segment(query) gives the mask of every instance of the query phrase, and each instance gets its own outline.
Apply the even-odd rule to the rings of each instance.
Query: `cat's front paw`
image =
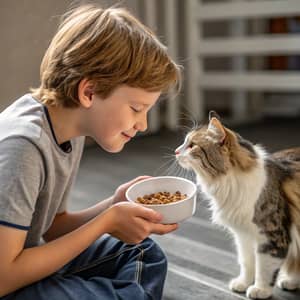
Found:
[[[246,294],[248,298],[255,299],[266,299],[271,297],[272,295],[272,288],[270,287],[261,288],[254,285],[251,285],[247,290]]]
[[[288,291],[296,290],[299,286],[299,281],[294,279],[283,278],[279,278],[281,279],[278,279],[277,284],[278,287],[284,290],[290,290]]]
[[[229,284],[230,291],[231,290],[235,292],[242,293],[246,291],[248,287],[253,283],[251,282],[250,282],[241,277],[237,277],[237,278],[232,279]]]

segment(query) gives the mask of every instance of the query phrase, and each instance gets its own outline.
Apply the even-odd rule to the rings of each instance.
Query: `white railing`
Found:
[[[177,39],[178,41],[177,30],[178,23],[177,16],[177,0],[165,0],[159,2],[155,0],[143,0],[143,8],[144,22],[157,33],[162,34],[165,38],[165,42],[167,45],[171,55],[176,61],[178,48]],[[155,106],[149,114],[148,127],[148,132],[152,133],[158,131],[163,126],[175,130],[179,122],[179,100],[171,95],[170,98],[166,100],[166,109],[163,115],[160,109],[160,106]],[[158,18],[159,10],[162,10],[162,23]]]
[[[289,16],[295,16],[295,14],[299,13],[299,0],[260,0],[242,1],[234,2],[226,1],[226,3],[220,3],[202,4],[201,1],[195,0],[187,0],[194,3],[199,7],[195,7],[194,14],[198,19],[202,21],[214,20],[230,20],[238,18],[257,18],[266,17]]]
[[[300,91],[300,70],[296,72],[284,71],[280,72],[262,71],[252,71],[247,68],[245,61],[246,56],[283,55],[300,54],[300,34],[277,35],[273,36],[259,33],[254,36],[246,36],[246,21],[253,19],[268,19],[272,17],[283,17],[300,15],[300,0],[260,0],[252,1],[236,0],[213,3],[191,0],[185,0],[186,14],[185,41],[187,49],[187,63],[186,68],[187,76],[186,94],[189,111],[193,113],[195,119],[202,120],[205,104],[204,91],[225,89],[233,92],[232,103],[233,118],[238,119],[247,115],[247,91],[278,91],[291,92]],[[225,38],[208,38],[203,36],[203,23],[208,22],[216,22],[222,20],[230,21],[230,35]],[[233,57],[233,70],[225,72],[206,71],[203,66],[203,62],[206,57],[229,57]]]
[[[255,103],[262,105],[262,92],[300,92],[300,71],[265,71],[261,62],[264,56],[277,55],[300,55],[300,34],[279,34],[273,35],[265,33],[259,24],[264,24],[272,17],[290,17],[300,15],[300,0],[228,0],[224,1],[178,0],[139,0],[143,5],[143,17],[145,23],[161,36],[163,36],[173,58],[178,61],[179,48],[183,45],[185,49],[183,57],[185,72],[184,101],[183,105],[195,120],[201,121],[206,118],[205,109],[208,99],[205,98],[205,91],[212,90],[216,91],[225,90],[232,92],[230,102],[233,120],[239,121],[249,119],[248,106],[249,100],[257,99]],[[163,110],[158,105],[151,113],[149,119],[149,132],[157,132],[162,125],[175,130],[179,122],[179,116],[181,112],[181,102],[178,98],[168,99]],[[232,60],[232,69],[227,71],[209,71],[204,68],[204,60],[208,58],[220,58],[229,56]],[[212,25],[220,21],[227,21],[229,34],[225,37],[208,37],[203,34],[205,22]],[[256,66],[255,71],[248,67],[247,57],[252,57],[252,61]],[[179,26],[183,26],[184,36],[179,36]],[[247,34],[249,24],[251,24],[252,35]],[[179,16],[183,17],[180,21]]]

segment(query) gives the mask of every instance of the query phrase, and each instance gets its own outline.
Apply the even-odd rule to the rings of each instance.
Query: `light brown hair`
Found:
[[[104,99],[110,95],[115,88],[123,84],[133,87],[145,89],[150,92],[160,92],[166,93],[172,90],[178,93],[181,83],[181,75],[180,68],[171,58],[167,52],[167,48],[160,42],[150,29],[145,26],[124,8],[109,8],[105,9],[89,4],[80,6],[71,10],[64,15],[61,23],[46,52],[41,64],[40,73],[41,84],[39,88],[32,90],[33,94],[42,102],[49,105],[61,105],[65,107],[77,107],[79,103],[77,92],[79,82],[85,77],[94,83],[94,92]]]

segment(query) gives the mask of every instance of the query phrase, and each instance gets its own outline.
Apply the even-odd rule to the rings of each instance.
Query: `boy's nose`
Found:
[[[146,131],[148,127],[147,124],[147,118],[143,119],[142,121],[142,118],[139,122],[138,121],[134,127],[136,130],[141,132]]]

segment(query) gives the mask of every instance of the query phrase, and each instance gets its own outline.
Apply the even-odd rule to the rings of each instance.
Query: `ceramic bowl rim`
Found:
[[[157,176],[149,178],[137,182],[135,183],[127,189],[126,194],[126,199],[131,202],[142,205],[149,208],[154,207],[159,207],[163,206],[163,207],[176,205],[178,204],[189,200],[195,196],[197,191],[197,187],[195,183],[192,181],[185,178],[174,176]],[[193,192],[187,198],[174,202],[163,204],[144,204],[136,202],[133,200],[129,199],[128,195],[129,191],[137,185],[143,183],[141,182],[150,181],[164,179],[168,178],[166,179],[172,179],[181,180],[187,182],[187,183],[192,185],[193,189]]]

